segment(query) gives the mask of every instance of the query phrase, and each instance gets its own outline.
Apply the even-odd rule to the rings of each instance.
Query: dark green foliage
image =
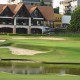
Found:
[[[66,33],[68,31],[65,29],[61,29],[57,28],[55,29],[54,30],[55,34]]]
[[[54,13],[58,13],[59,15],[59,7],[55,7],[57,8],[54,8]]]
[[[80,32],[80,7],[76,8],[76,10],[72,13],[71,17],[70,26],[68,28],[70,31],[75,32]]]
[[[71,15],[71,12],[67,13],[64,14],[66,15]]]
[[[44,3],[44,0],[40,0],[40,5],[42,6],[46,5]]]

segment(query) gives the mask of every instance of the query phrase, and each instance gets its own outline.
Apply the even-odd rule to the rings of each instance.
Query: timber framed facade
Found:
[[[41,34],[46,30],[44,29],[49,28],[45,26],[48,25],[53,26],[53,8],[49,6],[35,6],[27,5],[20,3],[22,4],[16,4],[18,5],[14,4],[10,5],[11,4],[7,4],[3,5],[5,4],[0,4],[0,33],[12,33],[17,34],[15,33],[27,34],[31,34],[31,33],[33,34],[38,33],[36,34]]]

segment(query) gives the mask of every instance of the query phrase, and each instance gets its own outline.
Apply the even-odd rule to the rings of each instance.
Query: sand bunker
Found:
[[[19,55],[33,55],[42,53],[46,53],[47,52],[33,50],[25,49],[13,47],[0,47],[1,48],[8,48],[11,52],[12,54]]]
[[[0,40],[0,42],[5,42],[7,40]]]
[[[60,38],[50,37],[38,37],[34,38],[36,37],[31,38],[19,37],[14,37],[11,39],[37,39],[50,40],[66,40],[64,38]]]
[[[44,52],[34,50],[22,49],[21,48],[9,47],[9,48],[12,53],[12,54],[21,55],[34,55],[37,54],[42,53]]]

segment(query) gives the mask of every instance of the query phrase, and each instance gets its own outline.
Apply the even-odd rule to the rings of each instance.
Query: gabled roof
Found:
[[[1,5],[0,3],[0,15],[3,9],[4,5]]]
[[[25,5],[23,3],[16,5],[16,6],[14,10],[14,16],[18,13],[23,6],[24,6],[26,10],[28,10],[26,6],[27,5]],[[29,11],[28,12],[29,14]]]
[[[14,16],[17,14],[23,5],[23,3],[19,4],[18,4],[14,10]]]
[[[47,21],[53,21],[54,17],[53,15],[54,11],[53,13],[53,8],[49,6],[38,6],[38,8]]]
[[[10,5],[12,4],[8,4],[8,6],[13,13],[14,13],[14,11],[17,5],[16,4]]]
[[[37,7],[37,6],[25,5],[30,14],[32,14],[32,13]]]
[[[44,17],[40,11],[37,6],[25,5],[30,14],[31,15],[37,8],[43,17]]]
[[[0,15],[7,7],[12,11],[10,12],[14,13],[14,8],[15,10],[16,5],[4,4],[0,4]]]
[[[13,13],[10,8],[6,5],[2,8],[1,15],[8,7],[9,10],[12,14],[13,16]],[[6,14],[7,14],[7,13],[6,12]]]
[[[48,6],[36,6],[26,5],[26,7],[31,15],[33,11],[38,8],[38,9],[43,16],[47,21],[53,21],[53,16],[54,18],[53,14],[54,12],[52,7]]]
[[[53,8],[50,6],[33,6],[24,4],[20,3],[22,4],[16,4],[18,5],[12,4],[0,4],[0,15],[4,10],[5,9],[7,8],[5,7],[9,7],[9,8],[12,12],[12,13],[15,15],[11,17],[15,17],[15,16],[19,11],[22,7],[23,6],[25,6],[26,10],[28,10],[29,14],[32,14],[33,11],[37,9],[38,9],[43,16],[47,21],[53,21],[53,19],[54,15],[53,17],[54,13]]]
[[[6,4],[5,6],[3,6],[0,12],[0,14],[7,8]]]

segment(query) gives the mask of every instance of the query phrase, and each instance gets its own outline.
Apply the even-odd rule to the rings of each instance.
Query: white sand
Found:
[[[12,54],[19,55],[33,55],[43,53],[47,53],[43,51],[39,51],[33,50],[25,49],[13,47],[0,47],[1,48],[8,48],[11,52]]]
[[[5,42],[7,40],[0,40],[0,42]]]
[[[42,53],[46,53],[46,51],[39,51],[26,49],[19,48],[13,47],[0,47],[1,48],[9,48],[9,50],[10,50],[12,54],[19,55],[33,55]],[[59,41],[64,40],[66,40],[64,38],[60,38],[50,37],[38,37],[34,38],[36,37],[31,38],[29,37],[30,38],[22,37],[12,37],[12,39],[37,39],[50,40],[61,40]],[[7,40],[5,40],[0,40],[0,42],[3,42]]]
[[[37,39],[50,40],[61,40],[59,41],[64,40],[66,40],[64,38],[60,38],[50,37],[38,37],[34,38],[36,37],[31,38],[29,37],[30,38],[22,37],[12,37],[12,39]]]

